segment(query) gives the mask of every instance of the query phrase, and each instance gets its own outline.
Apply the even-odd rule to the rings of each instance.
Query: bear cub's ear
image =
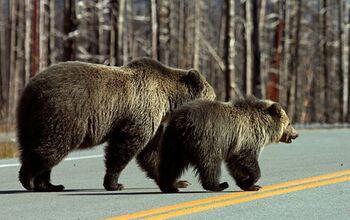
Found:
[[[204,87],[204,83],[200,73],[196,70],[194,69],[190,69],[181,79],[181,81],[187,84],[188,85],[197,92],[199,93],[203,91]]]
[[[279,103],[276,103],[272,104],[272,105],[267,108],[269,109],[267,109],[270,115],[274,117],[279,117],[279,118],[283,115],[281,114],[282,110],[282,106]]]

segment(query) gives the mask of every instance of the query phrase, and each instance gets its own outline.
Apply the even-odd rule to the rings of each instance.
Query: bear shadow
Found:
[[[68,196],[95,196],[102,195],[100,196],[106,195],[104,196],[117,195],[123,196],[134,195],[155,195],[159,194],[170,195],[192,194],[225,194],[229,193],[242,192],[240,191],[229,191],[213,192],[201,190],[202,191],[181,191],[177,193],[164,193],[160,191],[154,192],[124,192],[127,190],[139,190],[144,188],[128,188],[123,191],[117,192],[112,192],[103,190],[103,192],[97,193],[96,192],[90,193],[69,193],[61,194],[61,196],[67,195]],[[62,192],[67,192],[68,190],[64,191]],[[149,188],[148,188],[146,189],[151,189]]]
[[[26,194],[31,193],[35,194],[42,193],[56,193],[73,192],[89,192],[106,191],[103,189],[69,189],[59,192],[35,192],[29,191],[22,189],[24,190],[0,190],[0,195],[20,194]]]

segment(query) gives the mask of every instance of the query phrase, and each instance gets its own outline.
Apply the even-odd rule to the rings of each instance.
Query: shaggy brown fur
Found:
[[[56,165],[73,150],[89,148],[107,141],[108,143],[105,152],[106,173],[104,180],[104,186],[106,190],[121,190],[124,186],[118,183],[118,177],[129,161],[145,147],[155,134],[164,116],[170,111],[188,101],[200,98],[215,99],[215,94],[212,88],[196,70],[183,70],[168,67],[148,58],[141,58],[121,67],[115,67],[79,62],[67,62],[53,65],[34,77],[25,89],[19,103],[17,111],[17,120],[18,138],[20,146],[22,166],[19,173],[20,182],[27,190],[42,191],[60,191],[65,188],[61,185],[51,185],[50,180],[51,169]],[[148,154],[139,159],[139,164],[151,173],[154,167],[148,166],[147,161]]]
[[[225,161],[227,168],[239,187],[244,190],[259,190],[260,186],[254,185],[260,177],[260,169],[258,163],[258,158],[260,153],[265,146],[271,143],[276,143],[280,141],[289,143],[299,135],[291,125],[285,112],[279,104],[266,100],[260,100],[253,98],[249,98],[244,100],[239,100],[232,103],[226,103],[211,101],[194,101],[186,104],[172,113],[163,136],[161,146],[158,185],[163,192],[178,192],[178,189],[174,187],[174,184],[184,170],[190,165],[194,166],[204,189],[214,191],[221,191],[228,187],[227,182],[219,183],[221,162]]]

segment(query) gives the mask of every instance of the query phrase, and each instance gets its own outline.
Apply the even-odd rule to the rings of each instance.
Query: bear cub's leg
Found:
[[[254,184],[259,180],[261,174],[257,159],[250,156],[249,156],[245,158],[240,158],[234,157],[229,160],[226,162],[227,166],[228,169],[232,177],[235,179],[237,186],[239,186],[242,190],[247,191],[257,191],[263,187]]]
[[[178,181],[183,171],[188,167],[189,161],[185,157],[181,151],[168,151],[169,149],[163,151],[160,158],[159,167],[159,175],[157,183],[162,192],[167,193],[174,193],[179,192],[178,188],[185,188],[189,183],[186,181]],[[178,148],[170,147],[170,149],[176,149]],[[164,145],[169,147],[170,145]]]
[[[220,183],[219,180],[221,172],[221,160],[217,160],[220,161],[214,164],[201,164],[197,166],[197,172],[198,170],[200,180],[203,187],[203,188],[207,190],[216,192],[221,191],[229,187],[228,183],[226,182]]]
[[[147,176],[157,182],[157,181],[159,174],[160,153],[160,150],[157,144],[159,143],[154,143],[154,141],[152,141],[137,155],[136,160],[140,168],[144,171],[145,171]],[[175,188],[187,188],[187,187],[192,184],[185,180],[178,180],[174,185]]]

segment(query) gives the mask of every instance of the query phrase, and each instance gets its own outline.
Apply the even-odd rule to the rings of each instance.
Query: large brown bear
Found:
[[[260,153],[267,144],[280,142],[291,143],[291,140],[297,138],[298,135],[295,129],[291,126],[290,121],[280,104],[265,100],[261,100],[252,97],[235,101],[232,103],[226,103],[215,101],[195,101],[187,103],[173,112],[167,125],[161,141],[158,184],[162,192],[178,192],[178,189],[174,187],[174,184],[184,170],[190,165],[194,166],[204,189],[212,191],[221,191],[228,187],[227,182],[219,183],[221,164],[224,160],[226,164],[230,174],[235,180],[237,185],[242,189],[252,191],[258,190],[262,187],[255,185],[260,177],[260,169],[258,163],[258,158]]]
[[[200,98],[215,99],[214,89],[209,85],[202,75],[195,70],[182,70],[165,66],[154,60],[146,58],[142,58],[133,61],[123,67],[115,67],[79,62],[66,62],[53,65],[34,77],[25,89],[20,99],[17,111],[17,125],[18,137],[21,153],[20,157],[22,164],[19,174],[20,181],[27,190],[36,191],[60,191],[65,188],[61,185],[51,185],[50,180],[51,169],[56,165],[73,150],[89,148],[107,141],[108,143],[105,152],[106,173],[104,179],[104,186],[106,190],[121,190],[124,186],[118,183],[118,178],[121,172],[132,158],[143,150],[146,145],[154,136],[164,116],[177,107],[188,101]],[[150,173],[154,167],[147,164],[147,154],[143,154],[141,158],[137,158],[139,165]]]

